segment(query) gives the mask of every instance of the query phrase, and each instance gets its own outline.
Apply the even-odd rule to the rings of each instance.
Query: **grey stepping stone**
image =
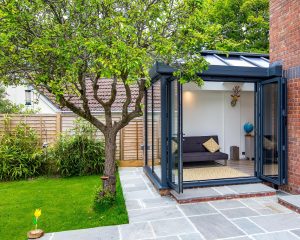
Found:
[[[266,209],[270,209],[271,210],[275,213],[287,213],[292,212],[291,210],[277,203],[272,203],[274,202],[270,203],[263,204]]]
[[[81,240],[85,239],[94,240],[120,240],[118,228],[115,226],[112,227],[106,227],[87,229],[77,230],[71,231],[67,231],[54,233],[52,240]]]
[[[210,202],[215,208],[220,209],[237,208],[241,207],[245,207],[246,206],[239,201],[237,200],[225,200],[223,201],[214,201]]]
[[[291,205],[292,205],[297,208],[300,208],[300,195],[290,195],[286,196],[279,196],[279,199]]]
[[[221,210],[222,214],[229,218],[238,218],[254,216],[258,216],[259,214],[256,212],[246,207],[242,208],[237,208],[233,209]]]
[[[204,238],[198,233],[190,233],[192,234],[188,234],[180,235],[180,239],[183,240],[204,240]]]
[[[137,200],[127,200],[126,202],[126,206],[127,210],[130,210],[141,209],[142,207],[139,201]]]
[[[203,236],[208,240],[212,240],[221,238],[225,238],[241,236],[246,235],[232,223],[225,218],[225,217],[220,214],[215,214],[213,215],[205,215],[199,216],[189,217],[192,222]]]
[[[222,195],[212,188],[194,188],[192,189],[185,189],[183,193],[182,194],[178,194],[178,193],[172,190],[171,193],[175,196],[177,200],[188,200],[198,198],[202,198],[217,197],[222,196]]]
[[[298,236],[300,237],[300,229],[298,229],[290,231],[292,232]]]
[[[212,188],[223,195],[231,195],[236,194],[235,192],[228,187],[226,186],[221,186],[217,187],[214,187]]]
[[[249,207],[257,209],[255,208],[261,208],[263,207],[262,203],[259,202],[254,199],[248,198],[244,199],[241,199],[238,201],[243,202],[241,203]]]
[[[251,236],[256,240],[299,240],[299,238],[298,238],[292,234],[288,232],[277,232],[275,233],[269,233],[258,235]]]
[[[207,203],[198,203],[194,204],[190,204],[180,205],[179,208],[183,211],[186,216],[190,216],[199,215],[208,214],[217,213],[217,211]]]
[[[39,240],[50,240],[54,234],[55,233],[48,233],[43,236],[44,237],[39,238]]]
[[[241,218],[243,219],[239,219],[233,220],[234,223],[239,226],[242,230],[248,234],[252,234],[263,233],[265,232],[255,224],[249,220],[245,218]]]
[[[249,218],[259,226],[267,231],[271,232],[274,231],[279,231],[284,230],[295,229],[299,228],[300,224],[300,219],[298,214],[294,213],[289,213],[291,214],[276,214],[265,216],[253,217]]]
[[[122,179],[121,177],[121,182],[122,186],[128,184],[135,184],[139,182],[143,182],[143,178],[141,177],[137,177],[133,178],[129,178],[128,180],[128,178]]]
[[[148,189],[146,184],[143,182],[140,182],[136,183],[124,184],[122,190],[123,188],[123,192],[128,192],[137,191],[146,190]]]
[[[188,220],[184,218],[179,218],[177,219],[176,219],[156,221],[151,222],[151,224],[153,228],[153,230],[156,236],[167,236],[171,234],[177,235],[187,233],[191,233],[195,232],[195,231],[194,227],[190,224]]]
[[[143,190],[139,191],[125,192],[124,195],[125,199],[128,200],[139,199],[154,198],[155,196],[148,190]]]
[[[230,240],[253,240],[251,239],[250,238],[246,236],[244,237],[230,238]]]
[[[234,185],[228,186],[229,188],[239,194],[247,194],[254,193],[271,192],[276,192],[276,190],[263,184],[259,184],[261,183],[257,184],[248,184]]]
[[[167,219],[172,218],[176,218],[183,217],[183,214],[175,207],[177,206],[169,206],[171,207],[166,207],[154,208],[146,209],[134,210],[128,211],[129,215],[130,222],[141,222],[150,221]]]
[[[146,208],[156,207],[171,206],[176,205],[176,201],[173,199],[169,197],[159,197],[157,198],[149,199],[145,199],[141,200]]]
[[[176,236],[169,236],[167,237],[162,237],[158,238],[146,239],[144,240],[181,240]]]
[[[146,223],[137,223],[122,225],[119,226],[121,237],[121,239],[131,240],[135,240],[149,238],[153,238],[154,236],[153,232],[149,223],[145,222]]]

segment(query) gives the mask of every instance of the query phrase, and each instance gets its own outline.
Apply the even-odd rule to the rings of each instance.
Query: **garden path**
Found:
[[[41,240],[150,240],[214,240],[218,239],[237,240],[300,240],[300,214],[295,213],[288,209],[277,203],[277,196],[215,201],[189,204],[179,204],[169,196],[163,197],[159,195],[143,172],[142,168],[120,168],[120,176],[129,216],[129,224],[61,232],[46,234]]]

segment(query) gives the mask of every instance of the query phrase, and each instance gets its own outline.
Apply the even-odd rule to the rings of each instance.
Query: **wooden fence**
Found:
[[[2,135],[6,127],[10,129],[14,129],[18,124],[18,123],[23,122],[27,124],[32,128],[36,130],[37,134],[40,136],[41,142],[46,142],[50,144],[54,143],[59,135],[64,132],[68,131],[73,128],[76,115],[72,114],[62,113],[56,114],[45,114],[23,115],[0,115],[0,135]],[[116,154],[117,158],[120,162],[121,166],[142,166],[144,162],[143,157],[143,150],[140,148],[143,143],[144,135],[144,124],[142,118],[137,118],[131,122],[124,128],[120,131],[117,137],[117,150]],[[97,131],[97,137],[103,138],[102,132]],[[103,115],[99,115],[98,118],[103,120]],[[116,120],[120,117],[116,114],[115,118]]]

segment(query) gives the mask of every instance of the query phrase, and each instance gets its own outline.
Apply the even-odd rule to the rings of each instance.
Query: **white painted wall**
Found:
[[[211,83],[207,82],[204,87],[200,88],[195,85],[190,83],[183,86],[183,131],[186,136],[218,135],[221,148],[221,151],[230,154],[230,146],[240,146],[240,156],[245,150],[245,143],[243,125],[247,122],[254,123],[254,84],[240,84],[242,89],[241,96],[235,107],[232,107],[230,103],[231,101],[232,88],[237,83]]]
[[[58,111],[54,105],[48,100],[45,97],[33,90],[32,93],[32,105],[26,107],[30,109],[37,110],[39,114],[40,113],[45,114],[52,114],[57,112]],[[28,89],[27,86],[15,86],[17,87],[12,86],[8,86],[6,89],[7,97],[9,100],[16,104],[21,104],[25,105],[25,90]]]

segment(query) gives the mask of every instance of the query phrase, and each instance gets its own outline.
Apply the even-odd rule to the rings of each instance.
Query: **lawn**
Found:
[[[101,186],[99,176],[83,176],[85,177],[61,178],[48,178],[44,177],[26,181],[10,182],[0,183],[0,240],[22,240],[27,239],[26,236],[27,231],[33,228],[33,213],[36,208],[42,208],[39,227],[46,232],[62,231],[67,230],[87,228],[128,223],[128,217],[119,179],[117,186],[117,199],[113,206],[93,209],[94,199],[97,187]]]

